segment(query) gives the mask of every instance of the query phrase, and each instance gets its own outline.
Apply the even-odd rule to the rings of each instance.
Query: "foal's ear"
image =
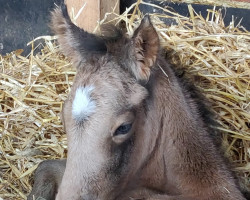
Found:
[[[130,58],[134,58],[133,62],[134,62],[131,66],[131,70],[137,79],[138,80],[144,81],[148,81],[149,77],[150,77],[151,69],[154,65],[156,60],[159,49],[159,38],[157,33],[152,24],[148,15],[146,16],[145,16],[141,22],[140,26],[136,29],[132,38],[132,47],[131,45],[132,50],[130,53]]]
[[[94,55],[106,53],[107,49],[105,44],[103,40],[95,35],[87,32],[73,24],[68,14],[66,5],[62,3],[61,7],[55,9],[52,13],[51,28],[58,37],[58,41],[62,52],[67,56],[71,58],[74,63],[77,64],[81,62],[85,62],[89,56]]]

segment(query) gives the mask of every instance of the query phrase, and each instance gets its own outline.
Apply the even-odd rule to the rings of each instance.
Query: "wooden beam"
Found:
[[[103,19],[106,13],[110,13],[114,10],[115,14],[119,14],[120,10],[120,7],[119,0],[66,0],[67,8],[68,6],[68,11],[70,15],[72,20],[80,27],[89,32],[93,32],[93,31],[96,27],[99,21]],[[76,20],[75,22],[74,19],[81,8],[83,8],[82,12]],[[110,20],[111,18],[115,16],[110,15],[108,18]]]

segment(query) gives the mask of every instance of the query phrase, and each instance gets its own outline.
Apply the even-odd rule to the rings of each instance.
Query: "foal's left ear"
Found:
[[[145,16],[141,22],[140,26],[136,29],[132,38],[132,45],[129,54],[130,59],[132,58],[131,70],[137,79],[137,80],[144,81],[148,81],[148,80],[150,76],[152,67],[155,65],[156,60],[159,49],[159,38],[157,33],[152,24],[148,15],[146,16]]]

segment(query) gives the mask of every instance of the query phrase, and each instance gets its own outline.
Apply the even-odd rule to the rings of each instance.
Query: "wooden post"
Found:
[[[75,22],[78,26],[89,32],[93,32],[97,25],[99,21],[103,19],[105,15],[105,13],[109,13],[113,11],[114,7],[115,9],[115,13],[119,14],[120,10],[120,0],[65,0],[68,10],[70,16],[73,21],[73,17],[75,17],[81,8],[84,6],[84,7],[81,13]],[[112,14],[111,16],[107,19],[112,19]],[[74,12],[74,16],[73,15]]]

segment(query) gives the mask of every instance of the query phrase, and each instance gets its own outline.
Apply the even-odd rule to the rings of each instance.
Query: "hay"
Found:
[[[237,0],[239,1],[231,0],[222,0],[218,1],[212,0],[184,0],[186,1],[180,0],[171,0],[171,2],[178,3],[196,4],[201,4],[215,6],[213,5],[217,6],[230,7],[237,8],[250,9],[250,3],[248,1],[244,0]],[[156,0],[159,1],[163,1],[161,0]]]
[[[67,152],[67,146],[65,134],[60,119],[60,111],[74,79],[75,71],[68,60],[58,52],[58,48],[51,37],[42,37],[45,42],[38,45],[43,45],[43,51],[33,56],[34,46],[29,56],[25,57],[21,56],[21,49],[4,56],[0,56],[0,155],[0,196],[4,199],[25,199],[26,194],[30,191],[32,183],[32,174],[40,161],[47,159],[57,159],[65,157]],[[239,25],[235,25],[233,20],[229,27],[225,27],[219,10],[208,10],[208,16],[206,20],[189,6],[190,18],[179,15],[172,10],[164,9],[152,4],[141,2],[146,5],[156,7],[163,10],[165,14],[153,14],[152,19],[161,39],[161,44],[166,50],[173,63],[184,65],[196,84],[204,93],[211,102],[213,110],[219,115],[218,121],[221,126],[216,128],[222,130],[225,153],[231,160],[241,182],[241,186],[250,190],[250,104],[250,33]],[[128,35],[132,35],[132,31],[138,24],[143,15],[138,9],[138,2],[134,4],[122,15],[116,17],[116,21],[125,20],[128,31]],[[167,27],[161,20],[163,18],[175,20],[176,24]],[[128,13],[129,9],[134,11],[131,17]]]
[[[0,110],[0,139],[1,143],[0,148],[1,155],[0,166],[1,171],[0,186],[0,196],[5,199],[24,199],[27,193],[31,188],[30,178],[38,163],[45,159],[59,159],[66,156],[66,139],[60,119],[59,114],[62,108],[63,101],[65,100],[72,84],[75,73],[75,71],[65,57],[58,53],[58,47],[51,41],[46,39],[44,48],[40,54],[34,55],[32,52],[27,58],[20,55],[20,51],[18,50],[4,57],[0,57],[0,66],[1,72],[0,77],[0,99],[1,103]]]

